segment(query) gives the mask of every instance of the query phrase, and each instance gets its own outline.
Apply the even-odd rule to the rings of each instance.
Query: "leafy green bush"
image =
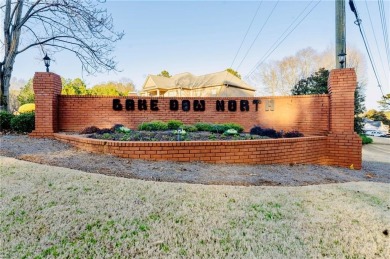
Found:
[[[6,111],[0,111],[0,131],[6,130],[11,128],[11,121],[14,116],[13,114]]]
[[[142,130],[153,131],[167,130],[168,128],[168,127],[167,123],[160,121],[153,121],[149,122],[143,123],[138,126],[138,130]]]
[[[180,128],[184,123],[178,120],[169,120],[167,123],[168,129],[172,130],[176,130]]]
[[[361,140],[362,138],[362,143],[363,145],[372,143],[373,141],[373,139],[363,134],[360,134]]]
[[[211,126],[211,130],[209,130],[213,133],[222,133],[229,129],[229,128],[222,124],[212,124]]]
[[[201,122],[197,123],[194,125],[198,130],[199,131],[211,131],[213,126],[213,124],[209,123],[204,123]]]
[[[199,131],[207,131],[215,133],[222,133],[230,129],[234,129],[235,130],[239,133],[243,131],[244,129],[241,125],[234,123],[213,124],[209,123],[205,123],[199,122],[194,125],[198,130]]]
[[[198,128],[196,126],[192,125],[184,125],[182,126],[183,130],[184,130],[188,132],[194,132],[198,131]]]
[[[31,131],[35,129],[35,113],[31,112],[32,113],[24,113],[16,116],[11,119],[11,129],[17,132],[23,133],[26,132],[33,132]]]

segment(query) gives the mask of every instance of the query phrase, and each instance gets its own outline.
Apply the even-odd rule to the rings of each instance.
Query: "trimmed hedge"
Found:
[[[362,143],[363,145],[372,143],[373,141],[373,139],[363,134],[358,135],[361,137],[362,141]]]
[[[152,122],[147,122],[143,123],[138,126],[138,130],[155,131],[164,130],[168,130],[168,126],[167,123],[160,121],[150,121]]]
[[[11,129],[11,121],[14,116],[13,114],[6,111],[0,111],[0,131],[7,130]]]
[[[20,114],[24,113],[28,113],[35,112],[35,104],[33,103],[29,103],[25,104],[19,107],[18,111]]]
[[[214,126],[210,123],[204,123],[200,122],[193,125],[199,130],[197,131],[210,131],[212,130],[212,126]]]
[[[11,129],[17,132],[22,133],[28,133],[32,132],[35,128],[35,113],[31,112],[29,113],[23,113],[19,115],[15,116],[11,119]]]
[[[168,129],[172,130],[176,130],[183,126],[185,124],[181,121],[177,120],[169,120],[167,123]]]

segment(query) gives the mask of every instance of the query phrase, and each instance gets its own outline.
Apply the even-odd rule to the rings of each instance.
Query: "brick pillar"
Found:
[[[35,130],[29,136],[36,137],[52,137],[54,133],[58,131],[58,95],[61,95],[62,84],[60,76],[56,74],[48,72],[36,72],[34,76],[33,83],[33,87],[35,95],[35,103],[36,107],[35,114]]]
[[[354,131],[354,93],[357,83],[356,75],[354,69],[336,69],[331,71],[328,81],[328,87],[330,98],[330,123],[328,139],[328,154],[329,164],[345,167],[350,167],[356,169],[361,169],[362,157],[362,143],[360,137]]]

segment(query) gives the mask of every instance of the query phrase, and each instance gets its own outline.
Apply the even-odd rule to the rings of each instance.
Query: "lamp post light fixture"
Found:
[[[340,65],[340,68],[345,68],[346,58],[346,54],[343,52],[339,54],[338,57]]]
[[[44,58],[43,58],[45,66],[46,66],[46,72],[49,72],[49,68],[51,59],[47,56],[47,53],[46,53]]]

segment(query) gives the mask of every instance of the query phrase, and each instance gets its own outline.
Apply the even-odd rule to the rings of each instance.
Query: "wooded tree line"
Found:
[[[117,82],[112,81],[95,85],[91,88],[87,88],[83,80],[79,78],[73,79],[69,79],[61,78],[63,87],[62,92],[63,95],[88,95],[111,96],[127,96],[131,92],[135,91],[135,85],[130,81],[125,79]],[[13,94],[13,98],[11,98],[12,109],[16,110],[18,106],[28,103],[34,103],[35,99],[34,91],[33,90],[32,79],[30,79],[20,91]]]
[[[297,83],[306,83],[304,82],[300,82],[301,79],[309,79],[309,77],[317,72],[322,68],[329,71],[334,68],[335,58],[333,48],[329,48],[323,52],[319,52],[311,48],[305,48],[290,56],[286,56],[280,60],[270,61],[260,66],[252,76],[248,79],[252,84],[257,86],[259,95],[290,95],[292,90]],[[348,48],[347,63],[346,61],[347,67],[355,68],[359,80],[364,86],[365,78],[365,62],[362,53],[353,47]]]

